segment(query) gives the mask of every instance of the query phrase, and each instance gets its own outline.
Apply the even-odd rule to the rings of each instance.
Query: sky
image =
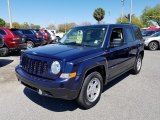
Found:
[[[89,22],[93,24],[97,23],[96,22],[96,21],[93,17],[93,13],[95,9],[100,7],[104,9],[106,14],[105,13],[105,17],[103,21],[106,23],[115,23],[117,18],[121,15],[121,9],[122,3],[121,5],[121,0],[10,0],[11,2],[11,13],[13,21],[14,22],[24,23],[25,22],[41,25],[41,26],[45,27],[49,24],[57,24],[73,22],[80,24],[84,22]],[[146,6],[152,7],[156,5],[156,4],[160,4],[160,0],[132,0],[133,2],[133,14],[139,17]],[[9,22],[8,12],[7,1],[9,0],[0,0],[0,18],[4,19],[5,21]],[[130,11],[130,0],[125,0],[124,9],[124,14],[128,14]]]

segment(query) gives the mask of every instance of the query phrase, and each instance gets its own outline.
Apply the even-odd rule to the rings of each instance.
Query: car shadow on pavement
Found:
[[[76,102],[75,100],[70,100],[72,101],[66,100],[53,98],[44,96],[41,96],[37,93],[27,88],[26,87],[23,91],[24,93],[30,100],[39,105],[42,106],[42,107],[52,111],[59,112],[69,111],[73,111],[78,108],[79,108],[79,107]]]
[[[73,111],[77,109],[78,108],[83,109],[81,110],[85,110],[79,106],[76,102],[75,100],[69,101],[61,99],[57,99],[44,96],[40,96],[38,93],[34,92],[26,87],[25,88],[23,91],[24,93],[30,100],[39,105],[42,106],[42,107],[55,112]],[[130,75],[129,71],[128,73],[126,73],[110,82],[106,85],[104,87],[103,93],[104,92],[109,89],[113,86],[115,85],[124,79],[128,76]]]
[[[108,83],[106,83],[108,84],[103,87],[103,92],[104,92],[109,89],[113,86],[117,84],[121,81],[123,80],[130,75],[130,72],[128,72],[115,79]]]
[[[15,60],[2,59],[0,59],[0,68],[5,66],[13,62]]]

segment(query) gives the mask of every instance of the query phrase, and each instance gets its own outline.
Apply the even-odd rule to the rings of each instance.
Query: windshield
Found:
[[[61,44],[70,45],[88,46],[89,47],[100,47],[102,44],[104,40],[107,29],[107,26],[103,27],[80,27],[74,28],[67,33],[60,41]]]
[[[160,36],[160,32],[156,32],[156,33],[150,36],[154,37],[159,37]]]

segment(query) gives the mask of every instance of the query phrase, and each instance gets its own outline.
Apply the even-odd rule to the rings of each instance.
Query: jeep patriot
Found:
[[[99,101],[104,85],[105,85],[112,80],[129,71],[134,74],[138,74],[140,72],[142,64],[142,60],[144,55],[144,44],[140,30],[137,26],[130,24],[108,24],[106,25],[101,25],[81,26],[73,28],[56,44],[49,45],[31,49],[24,51],[21,56],[20,63],[16,68],[16,72],[18,80],[24,85],[32,90],[37,92],[41,95],[48,96],[56,98],[60,98],[68,100],[72,100],[76,99],[79,104],[86,109],[93,107]]]

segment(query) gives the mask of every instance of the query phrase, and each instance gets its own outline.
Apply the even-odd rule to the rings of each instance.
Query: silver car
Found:
[[[145,47],[149,48],[151,50],[156,50],[160,48],[160,31],[158,32],[157,32],[154,34],[148,37],[144,37],[145,42],[143,43],[145,43]]]

